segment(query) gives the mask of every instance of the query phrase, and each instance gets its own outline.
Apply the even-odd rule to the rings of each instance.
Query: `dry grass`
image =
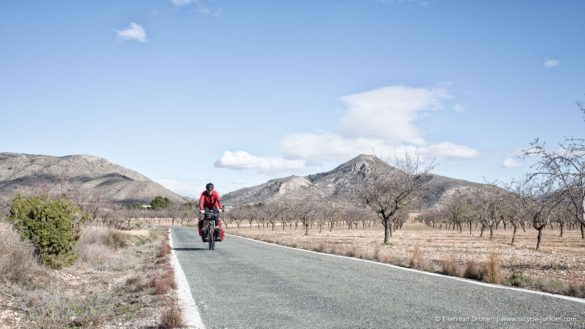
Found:
[[[162,319],[163,310],[168,309],[172,303],[172,299],[166,298],[162,299],[156,295],[157,288],[152,286],[153,280],[158,277],[172,288],[174,283],[169,283],[172,277],[167,268],[155,265],[160,253],[162,234],[160,230],[150,236],[127,234],[123,232],[103,228],[85,227],[75,250],[79,260],[72,266],[62,270],[51,270],[31,263],[26,244],[10,235],[10,231],[0,229],[0,249],[4,241],[28,257],[15,257],[2,259],[20,259],[22,264],[6,262],[10,267],[15,278],[23,272],[29,275],[27,281],[9,280],[10,275],[2,275],[0,287],[0,329],[5,321],[8,327],[37,328],[61,328],[76,327],[89,328],[114,326],[127,328],[146,327],[156,327],[167,320]],[[29,266],[37,266],[38,273],[25,269]]]
[[[373,260],[381,262],[439,272],[477,280],[520,286],[552,292],[560,292],[570,295],[581,295],[585,289],[585,240],[581,239],[579,230],[565,230],[564,238],[559,237],[559,231],[549,229],[543,230],[543,243],[540,251],[535,251],[536,239],[536,231],[527,227],[526,233],[521,230],[517,233],[515,247],[510,245],[512,234],[512,229],[494,231],[494,238],[490,242],[489,235],[479,238],[480,230],[473,230],[471,236],[467,228],[463,232],[441,229],[434,229],[420,223],[408,222],[399,230],[394,232],[389,245],[382,245],[384,231],[381,225],[364,229],[350,230],[345,227],[335,227],[333,231],[324,230],[320,234],[317,227],[312,229],[309,236],[304,236],[304,230],[278,227],[273,231],[269,229],[259,229],[254,225],[250,228],[242,225],[239,229],[231,225],[227,232],[283,245]],[[461,255],[454,259],[450,259],[450,255]],[[523,270],[518,275],[518,269]]]
[[[161,243],[162,246],[160,250],[158,255],[160,259],[161,258],[166,259],[166,255],[167,257],[170,253],[171,248],[170,247],[169,242],[169,238],[168,233],[165,233],[163,239]]]
[[[412,253],[412,255],[409,262],[409,267],[414,268],[421,268],[422,258],[422,253],[418,245],[416,245]]]
[[[441,273],[446,275],[453,276],[461,277],[462,275],[458,262],[454,256],[452,255],[448,255],[450,256],[447,256],[442,260]]]
[[[500,265],[500,258],[498,252],[494,250],[491,250],[489,256],[488,260],[485,266],[484,274],[485,274],[483,279],[488,282],[492,283],[496,283],[498,284],[502,282],[502,273]]]
[[[160,329],[167,329],[183,327],[185,326],[181,313],[180,308],[175,304],[169,308],[162,316],[160,325],[157,327]]]
[[[34,247],[29,241],[23,241],[17,233],[9,227],[0,228],[0,256],[0,278],[16,283],[27,283],[29,279],[40,271],[40,266],[34,254]]]
[[[483,280],[484,276],[484,269],[475,260],[471,259],[466,264],[465,270],[463,276],[465,278],[476,280]]]

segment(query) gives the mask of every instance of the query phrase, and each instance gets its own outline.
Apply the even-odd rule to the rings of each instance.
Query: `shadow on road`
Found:
[[[179,251],[195,251],[204,250],[208,250],[208,248],[200,248],[196,247],[193,247],[189,248],[172,248],[172,250]]]

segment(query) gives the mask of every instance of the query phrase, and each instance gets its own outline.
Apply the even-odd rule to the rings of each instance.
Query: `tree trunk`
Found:
[[[583,223],[582,222],[580,226],[582,239],[585,239],[585,224]]]
[[[484,237],[483,236],[483,232],[484,233],[485,228],[482,224],[482,226],[480,230],[480,238]]]
[[[307,222],[305,225],[305,235],[308,236],[309,234],[309,225]]]
[[[384,242],[385,246],[387,243],[388,245],[389,239],[392,235],[392,223],[390,220],[386,219],[383,220],[384,230]]]
[[[539,250],[540,248],[541,241],[542,235],[542,231],[544,227],[544,226],[539,229],[538,230],[537,241],[536,250]]]
[[[515,241],[517,230],[517,225],[514,225],[513,223],[513,235],[511,243],[512,247],[513,245],[514,247]]]
[[[272,231],[276,230],[275,229],[275,223],[273,220],[272,225]]]
[[[561,222],[559,223],[560,227],[560,235],[558,236],[563,237],[564,231],[564,222]]]
[[[490,226],[490,240],[493,240],[493,228],[494,227]]]

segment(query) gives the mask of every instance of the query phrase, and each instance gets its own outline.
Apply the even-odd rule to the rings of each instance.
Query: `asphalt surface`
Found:
[[[492,288],[455,280],[445,277],[432,276],[377,264],[301,251],[260,243],[229,235],[223,242],[216,243],[216,250],[210,251],[193,228],[176,227],[171,230],[174,249],[187,279],[204,324],[208,329],[223,328],[433,328],[585,328],[585,303],[514,290]]]

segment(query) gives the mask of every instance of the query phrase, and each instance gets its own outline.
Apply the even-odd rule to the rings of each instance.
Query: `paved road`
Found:
[[[585,328],[585,304],[538,294],[480,286],[443,277],[431,276],[376,264],[294,250],[255,242],[227,235],[224,242],[218,243],[216,251],[209,251],[192,228],[176,227],[172,229],[174,249],[188,280],[203,321],[208,328],[438,328]]]

